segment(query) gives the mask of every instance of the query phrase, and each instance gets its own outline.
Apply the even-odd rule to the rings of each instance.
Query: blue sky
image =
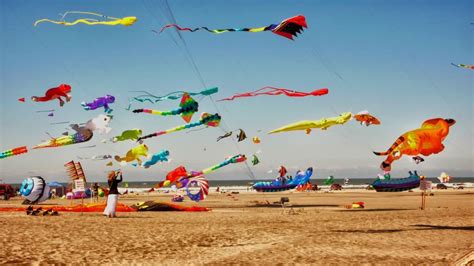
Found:
[[[473,71],[454,67],[450,63],[474,64],[473,43],[473,1],[283,1],[215,1],[168,1],[178,24],[189,27],[207,26],[213,28],[265,26],[299,14],[305,14],[309,28],[293,42],[268,32],[258,33],[239,32],[216,35],[205,32],[181,32],[188,48],[197,65],[206,86],[220,89],[214,100],[267,86],[281,87],[304,91],[327,87],[330,91],[327,96],[295,99],[284,97],[261,97],[214,103],[208,97],[200,100],[200,112],[220,112],[225,122],[224,130],[243,128],[249,137],[259,136],[263,142],[257,146],[249,140],[239,143],[238,149],[249,157],[260,149],[261,164],[250,167],[257,178],[272,178],[267,172],[283,164],[294,174],[297,168],[316,167],[315,177],[320,179],[330,175],[338,177],[376,177],[382,157],[377,157],[371,152],[385,150],[404,132],[419,127],[424,120],[437,117],[453,118],[458,121],[445,141],[446,151],[426,158],[424,163],[416,166],[408,157],[394,162],[393,175],[402,177],[408,170],[415,169],[426,175],[434,176],[444,171],[456,176],[474,176],[473,127]],[[135,143],[104,144],[100,142],[131,128],[142,128],[145,134],[183,124],[182,118],[137,115],[125,110],[133,90],[146,90],[158,95],[178,90],[199,91],[204,87],[187,59],[185,50],[173,42],[180,38],[171,30],[158,36],[151,31],[164,25],[169,14],[163,1],[44,1],[2,0],[1,12],[0,137],[0,151],[23,145],[31,147],[48,138],[46,132],[58,137],[65,129],[64,125],[49,125],[57,121],[84,122],[98,115],[101,111],[84,111],[79,104],[109,93],[116,96],[110,135],[97,135],[88,143],[51,149],[31,150],[28,154],[0,160],[0,178],[9,182],[19,182],[29,175],[41,175],[50,180],[67,181],[63,164],[82,156],[102,154],[124,155]],[[228,139],[216,143],[216,138],[223,133],[222,129],[210,128],[189,133],[179,132],[146,141],[152,152],[169,149],[173,162],[148,169],[136,169],[129,165],[123,168],[127,180],[161,180],[167,172],[182,164],[190,170],[199,170],[222,161],[227,157],[238,153],[235,143]],[[310,135],[298,132],[266,135],[269,130],[304,119],[315,120],[348,111],[355,113],[366,109],[381,119],[383,125],[366,127],[352,121],[343,126],[335,126],[323,132],[316,130]],[[91,11],[115,17],[135,16],[139,19],[132,27],[84,26],[66,27],[45,23],[33,28],[33,21],[43,18],[58,19],[58,14],[69,10]],[[70,84],[73,89],[71,102],[59,109],[57,101],[44,103],[18,102],[17,98],[43,94],[45,90],[63,83]],[[251,179],[245,165],[232,165],[210,175],[209,179]],[[81,161],[90,180],[105,180],[106,162]],[[143,104],[133,106],[165,110],[177,108],[178,101],[167,101],[157,105]],[[35,110],[56,109],[54,118]],[[97,144],[96,148],[79,148]]]

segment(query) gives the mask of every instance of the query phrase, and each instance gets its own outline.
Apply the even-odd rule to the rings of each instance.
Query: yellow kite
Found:
[[[125,17],[121,18],[111,17],[96,13],[91,12],[73,11],[66,11],[62,16],[60,21],[56,21],[48,19],[42,19],[35,21],[34,26],[37,26],[39,23],[46,22],[67,26],[73,26],[77,24],[81,23],[89,25],[105,25],[114,26],[118,25],[129,26],[133,25],[136,22],[137,18],[133,16]],[[102,18],[107,20],[100,20],[92,18],[84,18],[78,19],[72,22],[63,21],[68,14],[82,14],[91,15]]]
[[[334,125],[341,124],[341,125],[345,123],[351,119],[353,113],[346,112],[341,114],[341,115],[337,117],[325,118],[315,121],[307,120],[300,121],[292,124],[287,125],[277,129],[271,131],[269,134],[288,131],[302,130],[306,130],[306,134],[310,133],[312,128],[320,128],[321,130],[325,130],[330,127]]]

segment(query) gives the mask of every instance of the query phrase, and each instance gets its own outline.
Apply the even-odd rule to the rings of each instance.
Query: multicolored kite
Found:
[[[452,65],[460,68],[465,68],[474,70],[474,65],[457,64],[452,63],[451,63]]]
[[[147,101],[151,103],[154,103],[165,100],[174,100],[181,99],[184,94],[186,93],[190,95],[191,96],[199,96],[197,95],[209,96],[218,92],[218,88],[217,87],[213,87],[196,93],[192,92],[176,91],[163,96],[157,96],[150,93],[146,91],[138,91],[136,92],[141,92],[146,94],[131,98],[133,100],[141,102],[145,102]]]
[[[20,146],[22,147],[17,147],[6,151],[0,152],[0,159],[4,159],[5,158],[22,154],[28,152],[28,150],[26,146]]]
[[[165,116],[170,115],[181,115],[181,116],[186,123],[189,123],[194,113],[198,111],[198,104],[193,98],[192,99],[188,93],[184,93],[180,104],[180,108],[174,110],[168,111],[163,111],[148,109],[136,109],[132,111],[135,113],[142,113],[140,112],[159,115]]]
[[[320,96],[328,94],[329,90],[326,88],[319,89],[309,92],[301,92],[287,89],[283,88],[278,88],[267,86],[253,92],[250,92],[238,94],[231,97],[222,99],[217,101],[231,101],[237,98],[250,97],[252,97],[262,95],[268,95],[273,96],[280,95],[284,95],[288,97],[297,97],[316,96]]]

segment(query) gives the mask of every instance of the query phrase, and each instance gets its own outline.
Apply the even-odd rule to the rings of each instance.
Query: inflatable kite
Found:
[[[28,150],[26,146],[20,146],[22,147],[17,147],[6,151],[0,152],[0,159],[4,159],[5,158],[22,154],[28,152]]]
[[[326,178],[324,182],[324,185],[329,185],[327,186],[334,184],[335,181],[334,176],[330,176]]]
[[[21,98],[19,98],[18,101],[25,103],[25,98],[23,97]]]
[[[141,144],[131,149],[126,153],[125,157],[121,157],[117,155],[113,158],[117,161],[123,164],[130,162],[135,161],[140,165],[142,164],[141,156],[146,157],[148,156],[148,148],[145,144]]]
[[[82,101],[81,106],[83,106],[85,110],[95,110],[99,108],[103,107],[105,112],[107,113],[111,113],[113,111],[112,110],[109,106],[109,104],[111,104],[115,102],[115,97],[111,95],[107,95],[105,96],[96,98],[93,102],[87,103],[83,102]]]
[[[252,165],[257,165],[260,161],[258,157],[254,154],[252,160]]]
[[[424,158],[423,158],[420,156],[414,156],[416,157],[412,157],[412,160],[417,164],[421,163],[425,161]]]
[[[368,111],[362,111],[357,114],[352,117],[354,117],[356,121],[360,122],[361,125],[367,125],[365,126],[376,125],[380,125],[380,121],[375,117],[371,115],[370,115]]]
[[[442,172],[439,177],[436,178],[442,183],[449,183],[452,178],[452,177],[447,174],[448,173]]]
[[[233,133],[233,131],[229,131],[231,132],[228,132],[223,135],[218,137],[217,140],[218,141],[219,141],[224,138],[230,137]]]
[[[218,92],[218,88],[217,87],[213,87],[196,93],[190,92],[178,91],[172,92],[166,95],[162,96],[157,96],[150,93],[146,91],[137,91],[140,92],[145,93],[145,95],[140,95],[136,97],[131,98],[136,101],[142,102],[146,102],[147,101],[151,103],[155,103],[161,101],[169,99],[169,100],[173,100],[182,99],[182,96],[186,93],[191,96],[196,96],[200,95],[205,96],[209,96]]]
[[[105,155],[95,155],[91,157],[82,157],[78,156],[77,155],[78,159],[83,160],[96,160],[96,161],[100,160],[104,160],[111,159],[112,157],[112,155],[107,154]]]
[[[253,188],[259,192],[272,192],[283,191],[293,189],[298,186],[306,184],[309,182],[313,172],[313,168],[309,167],[305,172],[301,171],[297,171],[295,177],[291,179],[281,176],[270,182],[266,181],[258,182],[253,185]]]
[[[237,137],[238,142],[240,142],[246,139],[247,137],[245,133],[242,129],[239,129],[239,133]]]
[[[60,97],[64,97],[68,103],[70,101],[72,97],[69,93],[71,92],[71,86],[67,84],[62,84],[57,87],[48,89],[45,94],[46,95],[41,97],[37,96],[33,96],[32,95],[31,100],[37,102],[43,102],[50,101],[56,99],[58,99],[61,107],[65,104],[64,100]]]
[[[457,67],[462,68],[473,69],[474,71],[474,65],[457,64],[452,63],[451,63],[452,65]]]
[[[284,95],[290,97],[297,97],[316,96],[320,96],[325,95],[329,92],[327,88],[319,89],[309,92],[300,92],[282,88],[277,88],[268,86],[253,92],[249,92],[235,95],[229,98],[225,98],[217,101],[231,101],[237,98],[250,97],[252,97],[262,95],[271,95],[269,96]]]
[[[67,26],[73,26],[77,24],[82,23],[88,25],[103,25],[114,26],[118,25],[129,26],[133,25],[136,22],[137,18],[133,16],[126,17],[120,18],[111,17],[96,13],[91,12],[75,11],[66,11],[62,16],[60,21],[58,21],[47,19],[42,19],[35,21],[34,25],[35,27],[40,23],[45,22],[49,22],[55,24]],[[101,20],[94,18],[84,18],[78,19],[72,22],[63,21],[68,14],[81,14],[90,15],[106,20]]]
[[[391,147],[385,152],[374,152],[375,155],[379,156],[383,156],[387,155],[387,158],[381,163],[381,169],[388,171],[390,171],[392,162],[402,157],[402,155],[416,156],[420,155],[428,156],[432,154],[436,154],[444,150],[444,146],[442,143],[449,133],[449,128],[457,122],[453,119],[449,119],[435,118],[434,119],[426,120],[419,129],[412,130],[405,133],[397,139]]]
[[[180,31],[187,31],[194,32],[200,30],[205,30],[212,33],[217,34],[228,32],[244,31],[245,32],[257,32],[270,31],[276,34],[292,40],[297,36],[297,33],[301,33],[303,30],[303,28],[307,28],[307,24],[304,15],[299,15],[294,17],[286,19],[278,24],[272,24],[268,26],[264,27],[252,28],[239,28],[217,29],[210,29],[207,27],[199,27],[194,29],[181,27],[175,24],[169,24],[162,27],[159,33],[163,32],[167,28],[173,27]]]
[[[420,186],[420,178],[415,170],[413,174],[410,170],[409,174],[410,176],[406,178],[396,179],[387,179],[389,180],[378,179],[373,182],[372,187],[378,192],[396,192],[408,190],[416,188]]]
[[[121,135],[117,136],[115,136],[112,140],[114,143],[120,141],[130,140],[135,141],[142,135],[142,130],[140,129],[131,129],[133,130],[129,130],[123,131]]]
[[[66,135],[56,138],[51,138],[51,140],[41,143],[34,147],[33,149],[53,147],[57,147],[74,144],[86,142],[90,140],[93,136],[93,131],[98,131],[101,133],[108,133],[112,129],[108,125],[111,119],[110,116],[103,115],[99,115],[99,116],[86,122],[84,126],[80,126],[76,124],[72,125],[72,129],[76,131],[76,134],[69,135],[66,131]]]
[[[168,161],[169,151],[167,150],[163,150],[158,153],[152,155],[152,156],[149,161],[144,162],[140,165],[139,166],[146,168],[148,168],[155,164],[159,162],[164,162]],[[138,166],[138,163],[137,165],[134,166]]]
[[[306,120],[301,121],[281,127],[268,133],[271,134],[281,132],[300,130],[306,130],[306,134],[310,133],[312,128],[319,128],[325,130],[331,126],[340,124],[341,125],[345,123],[351,119],[352,115],[350,112],[346,112],[341,114],[341,115],[337,117],[325,118],[318,120],[314,121]]]
[[[19,192],[25,199],[29,201],[29,204],[35,204],[40,203],[50,198],[50,189],[49,187],[43,178],[39,176],[31,177],[24,180],[21,185]]]
[[[260,138],[256,137],[253,137],[252,140],[254,144],[259,144],[261,142]]]
[[[188,211],[192,212],[201,211],[209,211],[210,209],[208,208],[195,206],[187,207],[179,205],[174,204],[157,202],[153,201],[148,201],[144,202],[139,202],[131,206],[133,208],[137,210],[138,211]]]
[[[201,116],[200,120],[197,122],[192,123],[176,127],[163,131],[156,132],[139,138],[138,141],[140,141],[144,139],[155,137],[166,134],[191,128],[203,125],[205,125],[209,127],[215,127],[219,126],[221,120],[221,116],[217,113],[212,115],[207,113],[203,113]]]
[[[173,110],[169,111],[163,111],[147,109],[137,109],[132,111],[135,113],[142,113],[140,112],[165,116],[170,115],[181,115],[181,116],[186,123],[189,123],[194,113],[198,111],[198,104],[193,98],[192,99],[188,93],[184,93],[180,104],[178,109]]]

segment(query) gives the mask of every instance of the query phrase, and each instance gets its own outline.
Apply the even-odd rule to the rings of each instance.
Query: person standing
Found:
[[[98,202],[99,201],[99,197],[98,192],[99,194],[98,190],[99,192],[99,186],[97,182],[95,182],[92,187],[93,197],[95,202]]]
[[[116,217],[116,208],[119,194],[118,189],[118,184],[123,181],[122,173],[119,169],[118,171],[113,171],[109,172],[108,176],[109,194],[107,198],[107,205],[105,209],[103,214],[109,217],[110,218]],[[118,178],[119,174],[121,176]]]

